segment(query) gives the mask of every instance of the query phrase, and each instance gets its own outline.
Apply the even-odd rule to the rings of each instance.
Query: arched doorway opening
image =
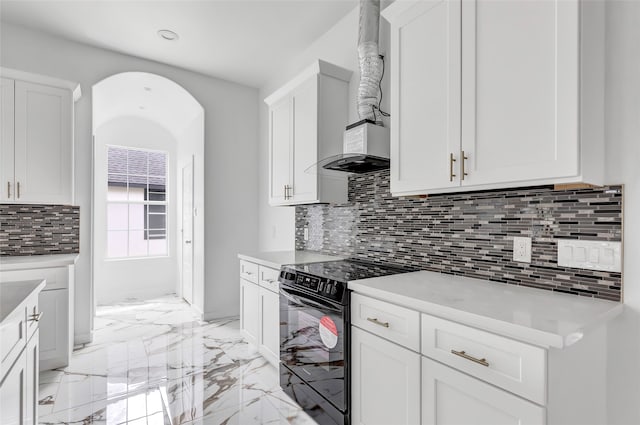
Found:
[[[203,309],[204,287],[204,109],[188,91],[170,79],[154,74],[142,72],[126,72],[110,76],[92,87],[93,111],[93,150],[92,291],[94,305],[115,303],[133,298],[143,300],[174,293],[182,297],[202,314]]]

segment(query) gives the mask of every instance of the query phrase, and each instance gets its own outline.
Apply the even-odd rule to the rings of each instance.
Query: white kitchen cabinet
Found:
[[[277,366],[279,362],[280,350],[279,352],[280,337],[279,333],[280,329],[279,323],[280,323],[279,297],[278,293],[262,287],[259,288],[260,307],[260,323],[259,346],[259,352],[273,364]]]
[[[0,162],[2,164],[0,202],[11,203],[73,204],[73,95],[70,89],[2,77],[2,122]]]
[[[0,339],[2,347],[0,361],[0,425],[36,425],[38,421],[39,361],[39,331],[38,326],[41,316],[39,308],[38,295],[44,285],[41,279],[25,281],[5,282],[0,283],[0,289],[3,293],[2,308],[9,312],[0,323]]]
[[[604,175],[603,100],[603,6],[597,2],[570,0],[511,2],[488,0],[423,0],[406,2],[395,2],[382,12],[391,25],[391,114],[391,192],[397,195],[407,195],[545,184],[577,183],[602,184]]]
[[[67,289],[58,289],[56,290],[46,290],[41,292],[39,301],[41,310],[45,319],[41,325],[42,330],[40,344],[40,357],[42,360],[41,370],[47,370],[68,365],[69,339],[69,328],[66,315],[69,310],[69,297]]]
[[[46,286],[39,294],[39,301],[40,309],[43,313],[43,320],[39,322],[41,339],[39,356],[40,370],[48,370],[68,366],[73,349],[74,339],[74,314],[73,310],[74,276],[74,265],[69,266],[45,268],[35,268],[26,264],[24,269],[0,271],[0,281],[12,281],[38,279],[46,279]]]
[[[420,355],[405,348],[356,327],[352,326],[351,380],[352,384],[352,415],[353,423],[358,425],[391,424],[420,424]]]
[[[528,321],[557,324],[551,317],[531,314],[537,308],[543,309],[555,303],[544,300],[529,301],[518,297],[534,297],[526,290],[511,296],[513,307],[505,306],[497,316],[510,318],[512,309],[518,331],[503,329],[503,334],[488,331],[481,327],[492,320],[478,312],[488,311],[486,299],[503,299],[496,296],[504,290],[500,287],[471,288],[482,284],[468,281],[469,289],[463,290],[458,286],[449,293],[442,294],[446,289],[434,287],[428,291],[403,285],[404,281],[394,275],[383,279],[389,294],[374,282],[370,293],[367,284],[353,288],[364,292],[353,292],[351,298],[352,342],[351,346],[352,414],[354,424],[394,424],[415,423],[444,425],[473,424],[606,424],[606,328],[590,322],[588,335],[581,331],[578,342],[570,341],[561,349],[519,340],[518,336],[525,338],[534,329],[522,324]],[[606,307],[598,300],[589,307],[583,303],[576,310]],[[433,312],[456,317],[459,322],[434,316]],[[460,306],[460,310],[450,307],[443,308],[442,302]],[[563,318],[556,318],[560,328],[567,325]],[[419,311],[417,305],[425,301]],[[477,296],[478,304],[472,302]]]
[[[260,326],[259,305],[260,301],[259,296],[259,286],[256,284],[244,279],[240,279],[240,326],[241,334],[251,345],[258,346]]]
[[[280,327],[278,283],[279,270],[264,266],[245,260],[240,260],[240,267],[241,281],[240,285],[241,295],[240,321],[241,333],[247,341],[257,347],[258,351],[273,365],[277,366],[279,362]]]
[[[17,359],[4,377],[0,384],[0,423],[4,425],[21,425],[25,423],[25,419],[27,415],[27,398],[27,388],[28,384],[27,371],[27,361],[25,352]]]
[[[422,425],[491,424],[538,425],[546,424],[546,409],[456,370],[424,357],[422,363]]]
[[[316,166],[319,161],[342,153],[342,134],[348,121],[348,85],[352,72],[326,62],[318,60],[294,79],[265,99],[269,108],[269,205],[291,205],[317,203],[332,203],[347,202],[347,176],[326,172]]]

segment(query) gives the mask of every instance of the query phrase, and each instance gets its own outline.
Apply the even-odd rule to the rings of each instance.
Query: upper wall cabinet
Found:
[[[3,69],[0,113],[2,125],[0,148],[0,202],[15,203],[73,204],[73,108],[74,94],[70,88],[55,86],[5,77],[9,72]]]
[[[395,196],[546,184],[576,183],[604,184],[604,129],[603,120],[604,42],[603,7],[601,2],[570,0],[526,1],[466,0],[425,0],[395,2],[382,12],[391,25],[391,189]]]
[[[342,153],[342,137],[348,118],[348,85],[352,72],[326,62],[319,60],[287,84],[265,99],[265,103],[269,106],[269,203],[274,206],[319,203],[338,203],[347,201],[347,183],[346,176],[324,173],[316,168],[319,160]]]

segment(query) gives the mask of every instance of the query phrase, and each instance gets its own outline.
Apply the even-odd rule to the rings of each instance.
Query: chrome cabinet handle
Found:
[[[193,242],[191,240],[187,240],[186,239],[185,244],[190,244]]]
[[[376,318],[372,318],[368,317],[367,320],[377,325],[387,328],[390,326],[388,322],[382,322],[380,321]]]
[[[469,159],[468,158],[465,154],[464,150],[462,150],[461,153],[461,180],[464,180],[465,178],[468,174],[465,170],[465,160]]]
[[[11,196],[11,191],[10,193],[11,184],[9,180],[7,183],[7,198],[10,198]]]
[[[43,312],[38,312],[40,313],[35,313],[30,315],[29,317],[29,321],[32,321],[39,322],[43,315]]]
[[[458,351],[451,349],[451,353],[458,356],[471,361],[482,365],[489,368],[489,364],[485,358],[483,358],[479,359],[470,355],[466,354],[466,352],[464,351]]]
[[[450,153],[449,163],[449,167],[450,181],[453,182],[454,178],[456,176],[454,173],[454,162],[456,162],[456,160],[454,157],[453,153]]]
[[[17,187],[17,199],[21,198],[20,197],[20,182],[18,182],[16,183]]]
[[[284,198],[286,201],[287,197],[287,185],[285,185],[283,186],[284,192]]]
[[[243,273],[247,274],[245,275],[253,275],[253,273],[248,271]]]
[[[276,280],[272,279],[264,279],[265,282],[272,283],[276,282]]]

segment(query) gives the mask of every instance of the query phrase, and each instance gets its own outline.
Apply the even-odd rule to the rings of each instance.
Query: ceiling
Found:
[[[170,131],[178,139],[196,117],[203,114],[203,107],[184,88],[170,80],[158,75],[142,72],[126,72],[111,76],[94,85],[92,89],[93,107],[93,119],[94,133],[102,125],[117,117],[132,116],[147,119],[155,122]]]
[[[46,32],[72,40],[179,67],[259,88],[280,69],[281,64],[298,54],[329,29],[358,4],[357,0],[289,0],[281,1],[264,0],[152,1],[91,1],[87,0],[61,1],[52,0],[44,1],[2,0],[0,4],[1,20]],[[169,29],[179,34],[179,41],[164,41],[157,33],[160,29]]]

